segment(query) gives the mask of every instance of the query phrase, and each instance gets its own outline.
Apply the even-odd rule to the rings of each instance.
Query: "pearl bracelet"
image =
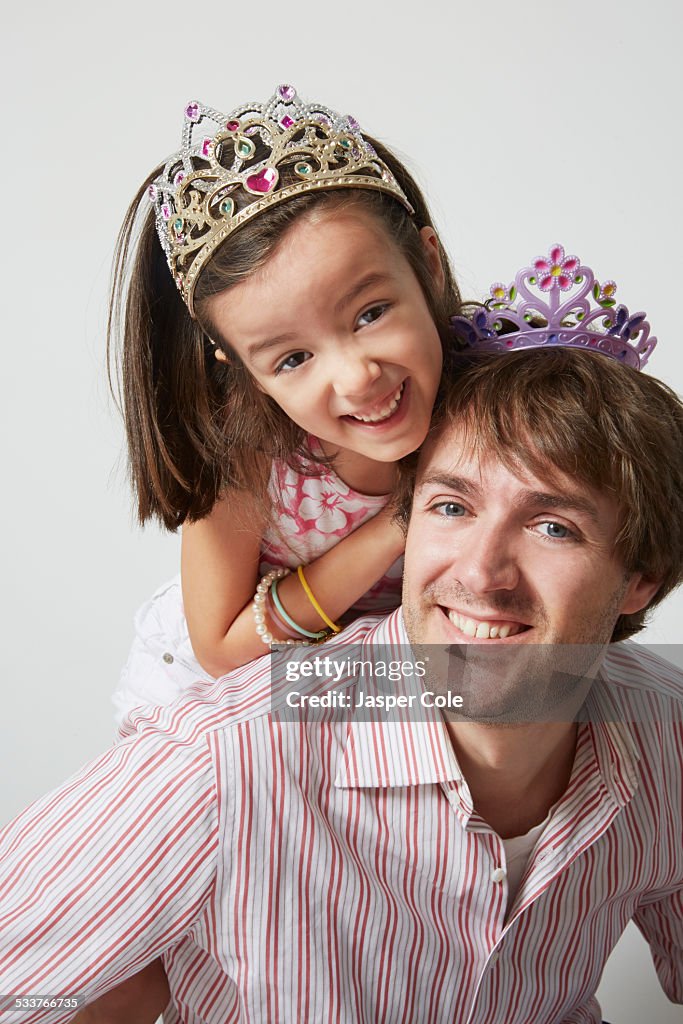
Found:
[[[273,582],[282,578],[290,573],[289,568],[279,567],[269,571],[266,575],[264,575],[257,586],[254,596],[252,608],[254,616],[256,632],[265,646],[270,646],[274,644],[291,645],[307,645],[307,641],[291,639],[276,640],[266,626],[265,606],[268,593]]]

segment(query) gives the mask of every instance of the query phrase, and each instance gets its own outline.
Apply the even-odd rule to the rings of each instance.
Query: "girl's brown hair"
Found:
[[[424,197],[406,168],[380,143],[366,136],[395,176],[415,211],[411,217],[398,200],[381,192],[361,188],[304,193],[263,212],[234,233],[217,250],[198,278],[194,298],[197,321],[191,318],[175,286],[156,234],[153,209],[143,212],[147,188],[161,170],[156,168],[143,184],[128,211],[116,246],[108,334],[109,359],[119,353],[121,392],[128,446],[129,468],[140,524],[157,517],[169,530],[207,515],[225,488],[247,488],[264,498],[264,463],[274,458],[285,459],[300,467],[312,458],[303,431],[257,388],[249,372],[221,338],[205,312],[208,298],[238,283],[265,264],[292,225],[303,215],[353,206],[380,221],[414,270],[441,339],[446,373],[453,349],[449,317],[460,312],[461,300],[447,256],[440,248],[446,286],[440,290],[433,280],[419,231],[433,222]],[[216,361],[213,341],[226,351],[229,363]]]

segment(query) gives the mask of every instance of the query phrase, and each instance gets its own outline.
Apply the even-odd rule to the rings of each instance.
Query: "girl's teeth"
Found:
[[[515,635],[522,630],[522,626],[514,623],[509,623],[501,625],[493,625],[487,622],[479,622],[461,615],[457,612],[451,611],[448,618],[461,632],[470,637],[480,639],[505,639],[512,635]]]
[[[371,423],[380,422],[390,417],[396,409],[401,399],[405,382],[403,382],[385,408],[378,413],[369,416],[357,415],[353,415],[352,418],[365,423]]]

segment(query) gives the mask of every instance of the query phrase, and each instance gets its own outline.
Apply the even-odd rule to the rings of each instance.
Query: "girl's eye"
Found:
[[[388,308],[388,303],[372,306],[360,315],[357,322],[358,326],[366,326],[380,319],[384,314]]]
[[[466,509],[460,503],[453,501],[444,501],[432,506],[431,511],[435,512],[443,518],[452,518],[461,517],[466,514]]]
[[[296,352],[289,355],[276,366],[275,373],[277,375],[282,372],[287,372],[295,369],[310,358],[310,353],[305,352]]]
[[[552,521],[548,521],[537,524],[537,528],[541,531],[543,536],[553,539],[565,540],[566,539],[576,539],[576,534],[566,526],[560,523]]]

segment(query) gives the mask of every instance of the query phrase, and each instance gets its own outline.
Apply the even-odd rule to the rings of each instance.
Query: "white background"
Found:
[[[480,297],[493,279],[511,280],[515,270],[557,240],[620,286],[618,295],[633,310],[646,309],[660,344],[649,369],[683,391],[683,350],[675,310],[681,283],[681,6],[659,0],[539,2],[366,3],[295,5],[264,0],[242,3],[91,3],[13,3],[3,16],[2,97],[3,110],[1,443],[2,447],[2,681],[0,822],[108,745],[112,732],[109,696],[130,643],[132,611],[178,566],[178,538],[133,527],[119,420],[108,395],[104,353],[107,284],[114,239],[128,201],[148,171],[179,144],[183,104],[195,98],[226,110],[245,100],[265,99],[280,81],[293,81],[302,95],[354,114],[365,128],[397,149],[424,185],[466,296]],[[608,966],[601,991],[605,1016],[616,1023],[680,1021],[680,1012],[659,991],[646,947],[631,925]],[[669,598],[646,637],[655,642],[678,643],[683,599]]]

